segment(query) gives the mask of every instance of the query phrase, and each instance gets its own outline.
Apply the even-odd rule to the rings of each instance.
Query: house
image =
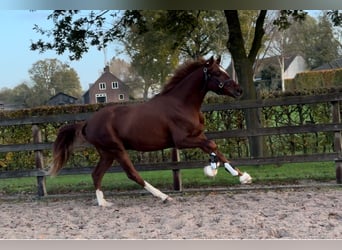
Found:
[[[296,75],[298,73],[303,72],[308,70],[308,68],[307,64],[305,60],[302,56],[298,55],[294,56],[284,58],[284,79],[293,79]],[[262,79],[262,71],[266,69],[266,68],[273,67],[280,70],[280,67],[279,56],[272,56],[274,57],[270,57],[258,60],[256,64],[255,71],[255,77],[254,75],[255,80],[259,80]]]
[[[53,96],[48,100],[46,104],[50,106],[64,105],[73,104],[77,103],[77,98],[66,94],[61,92],[59,92],[59,93]]]
[[[298,55],[297,56],[285,57],[284,60],[284,79],[292,79],[297,75],[295,74],[300,73],[308,70],[309,69],[305,60],[302,56]],[[273,57],[269,57],[262,59],[257,60],[254,66],[254,79],[255,81],[259,81],[263,79],[263,71],[270,68],[273,68],[278,75],[280,75],[280,65],[279,56],[271,56]],[[234,73],[232,69],[232,65],[231,63],[227,69],[227,72],[233,77]]]
[[[14,104],[6,103],[2,101],[0,101],[0,111],[8,111],[17,110],[25,108],[26,107],[22,104]]]
[[[258,60],[256,63],[254,73],[254,79],[257,85],[260,85],[260,87],[266,87],[262,85],[267,85],[268,88],[273,89],[277,89],[281,88],[281,65],[279,56],[270,57]],[[295,78],[296,74],[306,71],[309,69],[307,64],[304,58],[300,55],[294,55],[296,56],[284,57],[284,72],[283,74],[284,80],[292,79]]]
[[[313,69],[312,71],[327,70],[338,69],[342,68],[342,58],[339,58],[324,64],[318,67]]]
[[[128,101],[130,92],[128,86],[118,78],[110,72],[109,66],[106,66],[101,76],[92,84],[90,86],[83,96],[83,102],[86,104],[104,103],[115,102],[121,102]]]

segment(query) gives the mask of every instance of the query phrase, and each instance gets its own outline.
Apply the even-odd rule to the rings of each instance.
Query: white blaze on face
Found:
[[[228,77],[229,77],[229,76],[225,69],[221,66],[219,66],[220,71]]]
[[[230,79],[230,77],[228,73],[226,71],[222,66],[219,66],[220,71],[223,75],[229,79]]]

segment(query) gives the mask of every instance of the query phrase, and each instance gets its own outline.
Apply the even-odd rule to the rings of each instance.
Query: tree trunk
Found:
[[[240,84],[243,89],[244,93],[242,98],[245,99],[253,99],[253,100],[257,99],[257,95],[256,90],[254,86],[253,75],[253,69],[251,64],[249,60],[240,60],[239,64],[235,62],[235,65],[238,78]],[[260,109],[245,109],[245,117],[247,129],[252,130],[258,129],[258,128],[262,127],[260,116]],[[250,152],[250,157],[263,157],[263,138],[259,136],[259,137],[248,137]]]
[[[224,12],[228,27],[229,39],[228,37],[227,47],[231,54],[234,61],[234,65],[238,80],[244,92],[243,99],[250,99],[254,100],[257,99],[257,94],[253,79],[253,65],[256,59],[257,54],[261,46],[261,43],[264,32],[263,28],[265,16],[267,11],[260,11],[256,24],[253,43],[249,53],[247,54],[244,43],[238,14],[238,10],[225,10]],[[254,130],[261,127],[260,113],[259,109],[247,109],[245,112],[246,125],[248,130]],[[263,137],[249,137],[250,157],[263,157]]]

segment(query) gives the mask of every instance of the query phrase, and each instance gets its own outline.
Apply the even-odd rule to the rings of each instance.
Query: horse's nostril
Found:
[[[243,90],[242,89],[238,89],[236,93],[237,93],[237,96],[241,96],[243,94]]]

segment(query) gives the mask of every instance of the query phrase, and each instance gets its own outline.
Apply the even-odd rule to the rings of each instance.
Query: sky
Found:
[[[31,41],[35,42],[41,39],[46,41],[47,38],[37,33],[33,30],[34,24],[44,27],[49,27],[53,24],[51,20],[47,20],[47,17],[52,11],[40,10],[32,12],[28,10],[0,10],[0,29],[1,33],[0,50],[0,67],[1,71],[0,82],[0,90],[4,88],[12,88],[24,82],[32,83],[28,72],[34,63],[40,60],[56,58],[62,62],[70,65],[77,73],[80,79],[81,86],[83,90],[88,90],[89,84],[97,80],[102,72],[105,65],[105,59],[110,60],[113,56],[125,59],[125,57],[116,53],[115,44],[110,45],[106,52],[106,57],[103,51],[99,51],[95,48],[91,48],[89,52],[85,54],[79,61],[70,61],[68,52],[63,55],[57,55],[54,51],[50,51],[42,53],[30,50]]]

